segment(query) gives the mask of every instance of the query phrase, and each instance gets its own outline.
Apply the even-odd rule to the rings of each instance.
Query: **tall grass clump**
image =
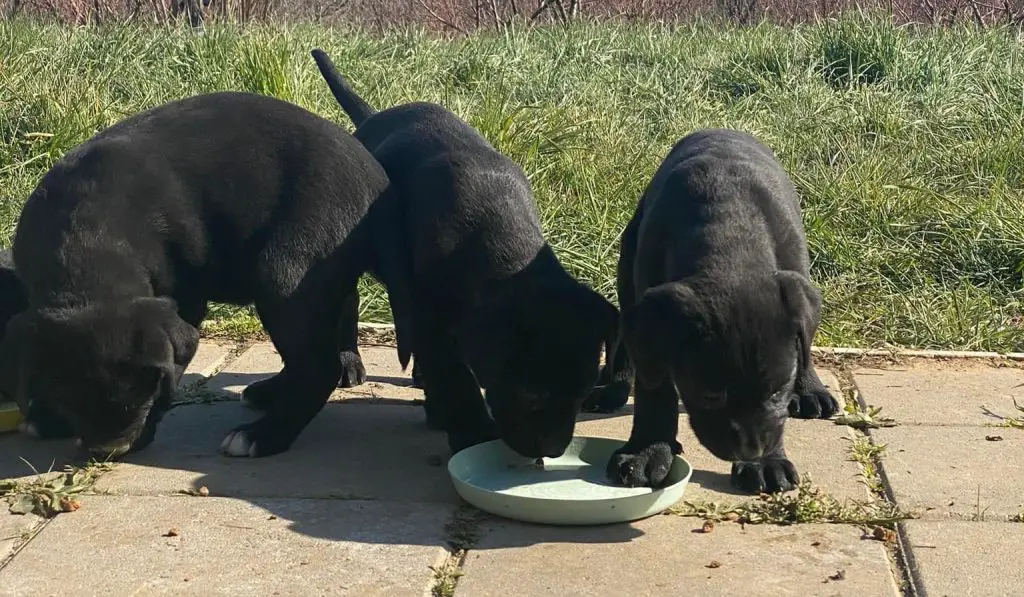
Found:
[[[9,240],[21,205],[43,173],[71,147],[126,116],[173,99],[216,90],[243,90],[277,96],[351,127],[332,98],[307,52],[322,46],[365,99],[378,108],[414,100],[441,102],[471,123],[524,170],[531,181],[545,233],[566,266],[575,275],[613,299],[619,235],[657,165],[677,139],[698,127],[730,127],[748,131],[773,147],[801,192],[814,280],[823,290],[825,306],[819,344],[1024,351],[1024,56],[1015,29],[956,26],[946,28],[896,27],[888,20],[853,15],[815,24],[782,27],[770,24],[741,27],[703,22],[676,26],[579,23],[568,27],[505,30],[444,39],[411,29],[379,34],[311,25],[237,26],[209,24],[201,37],[187,30],[139,25],[66,28],[15,20],[0,23],[0,229]],[[240,334],[259,328],[249,311],[216,307],[211,331]],[[366,320],[385,320],[389,313],[380,287],[365,282],[362,309]]]

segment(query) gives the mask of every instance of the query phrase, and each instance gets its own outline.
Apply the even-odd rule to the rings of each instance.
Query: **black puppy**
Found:
[[[677,405],[681,396],[697,439],[719,458],[733,462],[732,481],[748,492],[788,490],[799,480],[783,448],[783,428],[788,414],[802,418],[829,418],[839,405],[823,385],[812,366],[810,349],[820,318],[820,294],[809,282],[809,261],[796,190],[771,151],[748,134],[729,130],[704,130],[690,134],[678,142],[653,177],[623,235],[618,270],[618,293],[623,315],[623,341],[615,351],[616,374],[635,363],[637,379],[634,423],[629,443],[610,460],[608,472],[612,480],[630,486],[657,486],[666,477],[673,455],[682,452],[677,438]]]
[[[382,164],[396,189],[399,241],[407,258],[405,271],[395,276],[409,280],[413,351],[425,390],[428,422],[446,430],[453,452],[499,436],[513,449],[528,457],[561,456],[571,439],[577,414],[597,378],[602,344],[611,342],[617,328],[618,311],[599,294],[576,281],[563,268],[543,236],[527,178],[516,164],[499,153],[473,128],[440,105],[416,102],[375,112],[345,83],[322,50],[312,53],[333,94],[357,127],[355,134]]]
[[[0,391],[18,400],[27,421],[43,436],[78,435],[86,450],[114,456],[147,445],[183,371],[196,350],[208,300],[239,304],[253,303],[285,364],[282,373],[247,387],[243,397],[267,413],[259,421],[239,427],[225,438],[221,449],[232,456],[264,456],[284,451],[317,413],[343,375],[358,379],[362,366],[356,349],[357,278],[380,264],[367,214],[389,185],[384,171],[360,143],[334,124],[289,103],[253,94],[215,93],[168,103],[119,122],[71,151],[45,175],[24,206],[12,248],[19,276],[26,286],[32,308],[12,318],[0,350]],[[71,426],[44,424],[62,418]],[[339,348],[338,330],[347,331]]]

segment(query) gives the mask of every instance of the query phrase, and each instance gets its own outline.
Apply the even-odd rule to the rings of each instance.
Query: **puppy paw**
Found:
[[[366,380],[366,371],[360,356],[356,351],[345,351],[338,354],[342,365],[342,374],[338,384],[342,388],[354,387],[363,384]]]
[[[628,382],[620,381],[603,386],[595,387],[594,389],[583,403],[582,412],[603,413],[612,413],[622,408],[628,401],[630,389],[630,385]]]
[[[789,415],[795,418],[806,419],[827,419],[839,412],[840,408],[838,403],[828,390],[823,388],[799,391],[793,396],[789,405]]]
[[[732,464],[731,479],[732,486],[749,494],[774,493],[788,491],[795,488],[800,479],[795,466],[787,458],[765,458],[755,462],[738,462]]]
[[[286,451],[290,446],[291,442],[272,432],[268,428],[272,426],[264,418],[259,421],[239,427],[230,432],[223,440],[221,446],[222,453],[228,456],[256,458],[269,456]]]
[[[615,453],[608,462],[606,473],[609,479],[614,483],[629,487],[648,487],[657,488],[663,483],[671,468],[674,455],[682,452],[681,445],[673,440],[672,444],[661,442],[636,450],[627,445]]]

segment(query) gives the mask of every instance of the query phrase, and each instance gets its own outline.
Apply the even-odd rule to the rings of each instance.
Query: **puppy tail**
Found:
[[[311,54],[316,63],[321,74],[327,83],[329,88],[339,104],[348,115],[357,128],[376,111],[359,96],[339,73],[326,53],[318,48],[312,50]]]

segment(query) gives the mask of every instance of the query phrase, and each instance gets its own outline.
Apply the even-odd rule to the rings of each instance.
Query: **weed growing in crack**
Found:
[[[795,493],[775,494],[762,494],[755,499],[737,504],[725,504],[708,501],[692,502],[684,501],[681,505],[670,508],[666,513],[684,516],[693,516],[716,521],[732,521],[744,524],[767,524],[786,525],[812,523],[854,524],[858,525],[891,527],[900,521],[912,517],[901,511],[897,506],[881,500],[858,501],[854,500],[841,501],[815,487],[805,478],[798,486]]]
[[[0,495],[7,501],[11,514],[36,514],[45,518],[50,518],[60,513],[75,511],[80,507],[77,496],[91,489],[98,477],[113,468],[113,463],[93,461],[83,467],[68,466],[58,476],[48,479],[36,470],[36,479],[26,482],[11,480],[0,481]]]

